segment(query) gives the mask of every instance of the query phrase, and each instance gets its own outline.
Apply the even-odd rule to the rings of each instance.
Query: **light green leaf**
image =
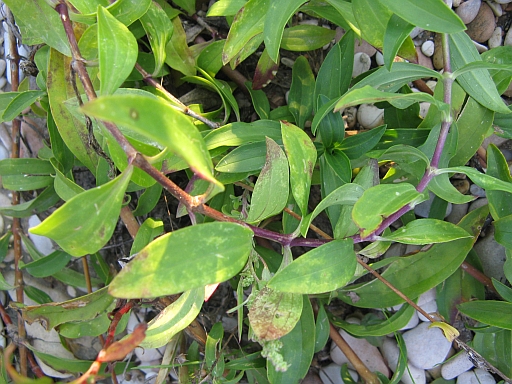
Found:
[[[485,107],[497,112],[504,113],[510,112],[500,96],[488,71],[484,69],[476,69],[458,76],[456,80],[469,95]],[[481,58],[473,43],[467,34],[463,32],[460,32],[449,35],[451,59],[452,66],[454,71],[462,67],[471,62],[477,61],[481,61]]]
[[[35,277],[41,278],[50,276],[63,269],[71,259],[71,255],[59,250],[53,252],[49,255],[42,258],[23,265],[19,269],[26,269],[29,274]]]
[[[467,203],[473,201],[476,197],[469,195],[464,195],[459,192],[453,185],[450,181],[447,174],[435,176],[428,185],[428,189],[434,193],[434,194],[442,199],[455,204],[462,204]]]
[[[82,109],[87,114],[125,126],[133,131],[159,143],[170,151],[175,153],[185,160],[192,170],[205,180],[218,184],[212,175],[213,167],[210,157],[200,133],[190,120],[183,114],[164,101],[143,96],[131,95],[116,95],[98,98],[84,105]]]
[[[408,37],[414,26],[396,14],[393,14],[390,18],[387,24],[383,44],[383,54],[385,66],[390,72],[394,59],[403,43]]]
[[[31,215],[40,213],[48,209],[56,204],[60,199],[56,193],[53,186],[50,185],[35,198],[35,199],[16,205],[0,207],[0,213],[5,216],[18,217],[18,218],[31,216]]]
[[[301,223],[301,234],[305,237],[313,219],[325,209],[334,205],[352,205],[363,195],[364,189],[360,186],[356,184],[344,184],[332,192],[317,205],[312,213],[304,217]]]
[[[136,39],[126,26],[120,22],[103,7],[98,6],[98,51],[100,74],[100,91],[102,95],[109,95],[115,92],[118,87],[122,84],[131,72],[137,60],[137,54],[138,48]]]
[[[307,214],[308,201],[310,193],[311,179],[316,161],[317,153],[316,149],[310,138],[304,131],[289,123],[285,122],[281,122],[281,127],[283,142],[288,159],[290,170],[290,180],[292,192],[295,200],[299,206],[303,215]]]
[[[495,232],[495,240],[502,245],[508,249],[512,249],[512,215],[508,215],[500,218],[494,222]]]
[[[288,21],[303,3],[307,1],[304,0],[291,0],[284,2],[277,2],[275,1],[271,2],[265,17],[263,33],[265,46],[271,59],[276,63],[278,60],[280,43],[285,26]]]
[[[364,86],[364,87],[351,90],[338,100],[335,106],[335,111],[341,110],[348,107],[368,103],[374,103],[384,101],[388,102],[397,108],[404,109],[417,102],[427,102],[433,104],[441,104],[429,94],[420,92],[404,94],[398,94],[380,91],[369,85]]]
[[[365,191],[359,200],[355,204],[352,213],[353,220],[361,230],[361,237],[366,237],[376,229],[385,218],[407,204],[420,201],[422,195],[417,191],[413,185],[405,183],[399,184],[387,184],[377,185]]]
[[[226,64],[232,60],[243,48],[252,39],[263,32],[266,15],[270,4],[270,0],[249,0],[240,10],[235,17],[228,34],[222,57],[223,64]]]
[[[444,33],[453,33],[462,31],[466,29],[465,25],[455,13],[441,0],[427,0],[419,2],[414,0],[404,0],[399,2],[392,0],[379,0],[386,8],[408,22],[423,29],[435,32]]]
[[[286,335],[280,339],[283,345],[280,351],[284,360],[289,366],[287,370],[283,372],[275,370],[271,362],[267,360],[267,374],[269,381],[273,384],[280,384],[299,383],[306,375],[313,359],[315,344],[315,325],[312,307],[308,297],[304,295],[301,299],[303,300],[303,309],[299,320],[294,328]]]
[[[312,25],[304,24],[291,27],[284,30],[280,48],[292,51],[308,51],[318,49],[331,42],[331,41],[335,36],[335,31],[318,26]]]
[[[396,258],[381,275],[408,297],[416,297],[441,283],[456,271],[472,248],[475,238],[479,235],[480,229],[488,214],[487,207],[483,207],[471,212],[463,218],[459,224],[460,227],[473,234],[474,238],[466,238],[446,243],[436,244],[429,249],[407,257]],[[390,307],[401,303],[404,301],[378,279],[370,282],[346,287],[339,291],[339,298],[352,305],[365,308],[381,308]]]
[[[177,0],[173,2],[179,7],[186,11],[189,15],[193,15],[195,13],[196,9],[196,7],[195,0]]]
[[[167,344],[172,337],[185,328],[197,317],[204,301],[204,288],[200,287],[183,293],[180,298],[160,312],[155,318],[148,323],[148,328],[146,332],[146,337],[140,345],[140,347],[148,349],[151,348],[158,348]]]
[[[141,250],[157,237],[164,233],[164,226],[163,222],[159,220],[155,220],[151,218],[147,218],[144,222],[140,227],[134,240],[132,246],[130,250],[130,255],[133,255],[137,253]]]
[[[152,75],[154,77],[159,73],[165,61],[166,55],[166,46],[172,35],[173,31],[173,25],[166,13],[163,10],[156,2],[152,2],[146,13],[142,16],[140,20],[146,32],[151,46],[155,61],[155,68]]]
[[[54,169],[50,162],[45,160],[26,158],[10,158],[0,161],[0,174],[2,177],[2,184],[5,189],[20,191],[29,190],[33,190],[46,187],[53,183],[53,179],[51,175],[54,174]]]
[[[230,173],[257,172],[261,170],[265,164],[266,156],[266,142],[255,142],[243,145],[242,145],[230,152],[219,161],[216,166],[215,169],[220,172]]]
[[[436,174],[452,173],[462,173],[466,175],[476,184],[486,190],[493,191],[503,191],[507,192],[512,193],[512,183],[501,180],[485,174],[481,173],[477,170],[470,167],[463,166],[459,167],[454,167],[439,169],[436,172]]]
[[[224,47],[225,41],[223,40],[219,40],[210,43],[206,46],[202,50],[196,60],[197,66],[213,76],[215,76],[222,67],[222,51]]]
[[[299,56],[294,63],[292,71],[292,82],[289,94],[289,110],[292,114],[299,127],[303,129],[306,121],[310,118],[313,111],[313,97],[315,84],[315,80],[307,59],[303,56]]]
[[[0,290],[3,291],[15,289],[16,288],[9,284],[7,282],[1,273],[0,274]]]
[[[457,307],[460,312],[476,320],[486,324],[510,330],[512,330],[512,303],[492,300],[480,300],[478,301],[472,301],[460,304]]]
[[[25,1],[11,0],[6,0],[5,3],[12,12],[15,17],[17,26],[18,26],[23,37],[23,44],[30,45],[36,45],[44,43],[64,54],[64,55],[71,56],[68,40],[58,13],[44,0],[29,0]]]
[[[31,105],[37,100],[41,97],[47,93],[43,91],[33,91],[27,91],[19,93],[9,104],[5,110],[2,116],[1,121],[11,121],[17,116],[25,109]]]
[[[112,3],[103,1],[100,3],[104,6],[111,4],[106,9],[111,15],[126,26],[130,26],[134,22],[144,15],[150,6],[152,1],[150,0],[117,0]],[[96,23],[97,16],[97,12],[93,12],[82,14],[86,12],[79,14],[70,12],[70,16],[71,20],[86,24],[92,24]],[[89,3],[88,9],[92,8]],[[85,11],[84,7],[82,11]],[[95,2],[88,2],[93,3]]]
[[[267,284],[268,287],[282,292],[286,292],[306,294],[318,294],[333,291],[346,285],[353,277],[357,263],[352,240],[347,239],[345,240],[335,240],[310,251],[295,260],[283,269],[278,271]]]
[[[345,138],[337,148],[343,151],[348,158],[353,160],[358,158],[362,156],[374,147],[379,141],[385,132],[386,130],[386,125],[383,125],[366,132],[359,133],[355,135]]]
[[[463,229],[449,222],[433,219],[419,219],[409,223],[405,226],[400,228],[388,235],[381,237],[380,240],[389,241],[394,241],[405,244],[415,244],[420,245],[434,243],[442,243],[472,236]]]
[[[184,228],[166,234],[156,239],[138,253],[136,257],[116,276],[110,285],[110,291],[113,296],[124,298],[155,297],[174,294],[210,284],[222,282],[230,278],[240,271],[245,264],[251,248],[253,234],[251,230],[234,223],[214,222]]]
[[[462,74],[476,70],[480,69],[493,70],[500,70],[508,72],[512,72],[510,65],[504,64],[493,63],[485,61],[473,61],[475,62],[470,62],[461,67],[452,73],[452,77],[455,79]]]
[[[266,120],[259,120],[252,123],[237,122],[228,124],[220,128],[214,130],[206,135],[204,139],[208,150],[210,150],[224,146],[238,146],[249,143],[265,141],[266,137],[270,138],[275,141],[281,140],[282,136],[280,123],[276,121]]]
[[[350,323],[337,318],[333,321],[333,325],[341,328],[353,335],[359,337],[384,336],[397,331],[407,325],[413,315],[414,315],[415,309],[408,304],[404,304],[400,309],[390,317],[384,320],[379,321],[376,323],[371,323],[367,325]]]
[[[252,330],[258,339],[264,341],[276,340],[290,333],[300,319],[303,306],[303,295],[278,291],[265,287],[256,294],[249,311],[248,316]]]
[[[60,325],[59,328],[59,333],[62,337],[69,338],[77,338],[89,336],[92,337],[96,337],[107,332],[112,321],[109,317],[109,312],[114,309],[114,305],[110,305],[112,306],[106,310],[108,311],[91,320],[85,321],[68,322]],[[116,328],[116,335],[125,330],[130,314],[131,313],[126,313],[121,319]]]
[[[268,137],[266,141],[267,147],[267,153],[265,165],[262,170],[255,185],[251,200],[251,207],[246,221],[249,223],[255,223],[280,213],[286,205],[288,199],[289,189],[289,175],[288,162],[284,153],[277,143]]]
[[[233,16],[246,4],[246,0],[219,0],[209,7],[207,14],[207,17],[220,16]]]
[[[57,242],[62,249],[73,256],[77,257],[96,252],[108,242],[114,230],[118,220],[125,192],[133,170],[133,166],[129,166],[123,173],[113,180],[99,187],[88,190],[72,198],[36,227],[31,228],[30,232],[39,235],[48,237]]]
[[[166,46],[166,54],[165,63],[174,69],[188,76],[194,76],[196,72],[195,64],[196,65],[195,59],[191,50],[188,46],[186,38],[186,34],[182,25],[182,23],[179,17],[175,17],[172,21],[173,27],[173,33],[170,40]]]
[[[383,40],[388,22],[392,15],[392,12],[379,1],[367,0],[354,0],[352,3],[352,7],[353,13],[358,25],[361,29],[362,38],[374,46],[381,48],[383,47]],[[330,3],[334,5],[334,0]]]
[[[510,174],[509,166],[506,159],[501,151],[493,144],[490,144],[487,149],[487,175],[492,176],[504,181],[512,184],[512,177]],[[494,220],[497,220],[506,216],[512,215],[512,206],[510,203],[512,196],[510,192],[497,191],[493,190],[488,190],[486,193],[489,203],[489,210]]]
[[[73,321],[84,321],[95,318],[101,313],[109,307],[114,300],[114,298],[108,294],[107,286],[90,294],[67,301],[59,303],[51,303],[35,306],[23,306],[23,304],[15,304],[21,311],[24,320],[31,324],[35,321],[39,321],[48,331],[61,324]]]

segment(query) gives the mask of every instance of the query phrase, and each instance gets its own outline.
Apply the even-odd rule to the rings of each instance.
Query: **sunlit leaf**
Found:
[[[512,329],[512,303],[492,300],[482,300],[478,301],[472,301],[460,304],[457,307],[462,313],[476,320],[486,324],[495,326],[506,329]],[[495,315],[499,313],[499,317]]]
[[[394,59],[397,54],[400,47],[414,27],[415,26],[406,21],[396,14],[393,14],[387,24],[383,44],[383,50],[384,62],[387,69],[391,70]]]
[[[331,42],[335,35],[335,31],[318,26],[313,25],[303,24],[284,29],[281,45],[281,48],[291,51],[308,51],[318,49]]]
[[[461,228],[449,222],[433,219],[419,219],[409,223],[403,227],[396,230],[390,234],[382,237],[382,240],[389,241],[394,241],[406,244],[416,244],[420,245],[434,243],[440,243],[447,242],[462,238],[471,237],[471,235]]]

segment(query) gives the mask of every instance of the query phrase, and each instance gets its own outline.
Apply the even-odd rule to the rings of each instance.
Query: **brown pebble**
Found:
[[[452,180],[452,185],[462,194],[467,194],[470,188],[470,184],[468,180],[466,179],[460,179],[458,180]]]
[[[492,10],[487,3],[482,3],[478,13],[474,20],[471,23],[467,24],[467,28],[466,32],[472,40],[482,43],[488,41],[491,37],[496,27],[496,19],[494,14]]]

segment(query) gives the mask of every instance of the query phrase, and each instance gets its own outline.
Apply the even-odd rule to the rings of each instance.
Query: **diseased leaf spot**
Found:
[[[133,108],[131,108],[129,114],[130,112],[130,118],[132,118],[134,120],[138,120],[139,116],[139,114],[137,110]]]

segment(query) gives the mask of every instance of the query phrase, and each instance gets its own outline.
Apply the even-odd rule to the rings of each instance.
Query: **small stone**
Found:
[[[321,381],[325,384],[345,384],[341,376],[341,366],[334,363],[332,363],[327,366],[321,368],[319,373]],[[358,376],[356,372],[350,369],[348,371],[355,382],[357,382]]]
[[[7,79],[4,77],[0,77],[0,89],[3,89],[7,83]]]
[[[400,353],[399,347],[394,339],[384,339],[381,349],[384,357],[387,361],[390,368],[394,373],[397,367],[398,360]],[[409,363],[400,381],[404,384],[422,384],[426,383],[426,378],[424,370],[416,367]]]
[[[409,35],[411,38],[412,39],[416,38],[420,33],[424,31],[423,29],[419,27],[415,27],[410,33],[410,35]]]
[[[490,373],[484,370],[480,369],[475,369],[475,370],[462,373],[460,376],[458,376],[456,384],[497,384],[493,377]]]
[[[478,13],[474,20],[468,24],[466,32],[471,39],[479,43],[483,43],[489,40],[493,33],[495,29],[496,25],[496,18],[492,10],[487,3],[482,3]]]
[[[502,29],[501,27],[497,27],[493,32],[492,36],[490,37],[488,43],[490,49],[495,48],[499,46],[501,46],[502,40]]]
[[[418,64],[424,67],[426,67],[430,69],[434,69],[433,63],[431,57],[427,56],[422,52],[421,47],[416,47],[416,49],[418,60]],[[434,47],[434,51],[435,53],[435,49]]]
[[[452,180],[451,182],[454,187],[462,194],[464,195],[467,194],[470,188],[470,184],[468,180],[466,179],[462,179],[464,180]]]
[[[478,255],[482,263],[484,274],[490,278],[494,278],[499,281],[504,283],[506,280],[503,267],[506,260],[506,252],[505,247],[497,242],[494,235],[495,230],[493,224],[487,229],[485,237],[480,238],[474,245],[474,250]]]
[[[370,56],[363,52],[359,52],[354,55],[354,61],[352,77],[356,77],[363,73],[368,71],[369,70],[371,65],[371,61]]]
[[[437,81],[435,80],[428,80],[426,83],[427,86],[433,91],[434,91],[437,85]]]
[[[406,332],[403,335],[404,341],[406,345],[409,360],[411,364],[418,368],[425,369],[430,369],[439,363],[443,362],[451,347],[451,343],[445,337],[441,329],[437,328],[429,328],[429,323],[423,322],[414,329]]]
[[[403,327],[399,329],[403,331],[415,328],[418,325],[419,321],[418,315],[416,311],[415,311],[412,316],[408,323]],[[394,334],[391,334],[391,336],[394,336]]]
[[[422,217],[423,218],[427,218],[435,196],[432,192],[429,192],[429,196],[430,196],[429,200],[423,202],[419,204],[414,207],[414,213],[418,216]],[[446,210],[445,217],[447,217],[451,212],[452,208],[452,204],[448,203]]]
[[[472,184],[470,187],[470,191],[471,195],[478,197],[486,197],[486,193],[484,189],[479,186],[475,184]]]
[[[420,117],[424,119],[427,115],[431,104],[427,102],[422,102],[418,105],[420,106],[420,110],[419,113]]]
[[[353,129],[357,121],[357,108],[355,107],[350,107],[345,109],[343,115],[348,129]]]
[[[375,58],[377,65],[382,66],[384,65],[384,60],[383,56],[381,52],[377,51]]]
[[[453,204],[452,207],[452,212],[447,216],[446,221],[455,224],[459,223],[462,218],[466,215],[468,211],[469,203],[466,203],[462,204]]]
[[[434,68],[437,70],[441,70],[444,66],[443,55],[442,49],[441,34],[437,34],[434,38],[434,42],[435,46],[434,54],[432,58]]]
[[[385,375],[389,375],[389,370],[384,361],[382,356],[377,348],[369,343],[366,339],[353,337],[344,330],[339,330],[340,335],[344,338],[347,343],[360,358],[370,371],[379,371]],[[349,368],[354,369],[354,368],[345,355],[334,342],[331,345],[330,355],[333,362],[340,366],[347,363]],[[358,321],[355,319],[347,319],[347,322],[353,323]]]
[[[487,4],[489,5],[493,12],[496,17],[501,17],[503,14],[503,10],[500,4],[499,4],[494,1],[488,1]]]
[[[41,253],[46,256],[53,252],[53,247],[52,243],[50,239],[46,237],[33,234],[29,232],[29,237],[32,242],[37,250]],[[41,223],[41,221],[35,214],[28,219],[29,228],[35,227]]]
[[[475,47],[479,53],[484,53],[484,52],[488,51],[488,47],[473,40],[472,41]]]
[[[505,37],[503,44],[505,46],[512,46],[512,28],[509,28],[509,29]]]
[[[67,290],[68,295],[72,298],[73,298],[77,297],[77,293],[76,289],[72,286],[68,285],[66,290]]]
[[[384,124],[384,110],[376,107],[372,104],[363,104],[359,106],[357,113],[357,120],[362,128],[369,129],[374,128],[383,124]]]
[[[6,68],[6,60],[2,59],[0,59],[0,76],[3,76],[5,72]]]
[[[452,6],[455,7],[455,8],[460,6],[462,0],[453,0],[452,2]]]
[[[5,148],[3,144],[0,143],[0,160],[2,160],[6,159],[10,157],[9,151]]]
[[[429,57],[431,57],[434,53],[434,42],[430,40],[428,40],[424,42],[421,47],[421,52],[422,50],[423,54]]]
[[[479,198],[474,201],[470,203],[469,207],[468,212],[470,212],[483,206],[488,204],[488,202],[487,198]]]
[[[280,60],[282,64],[289,68],[293,68],[294,62],[295,61],[287,57],[282,57]]]
[[[471,369],[474,365],[469,359],[465,351],[460,351],[457,355],[453,357],[443,364],[441,371],[442,377],[446,380],[450,380]]]
[[[475,19],[477,15],[481,5],[481,0],[469,0],[463,3],[462,3],[457,7],[456,12],[457,14],[466,25]]]
[[[433,300],[420,305],[420,306],[426,313],[431,314],[437,312],[438,306],[437,308],[437,304],[435,300]],[[423,313],[418,312],[418,317],[420,321],[426,322],[430,322],[431,321],[422,314]]]
[[[508,4],[512,2],[512,0],[494,0],[496,3],[501,4]]]

